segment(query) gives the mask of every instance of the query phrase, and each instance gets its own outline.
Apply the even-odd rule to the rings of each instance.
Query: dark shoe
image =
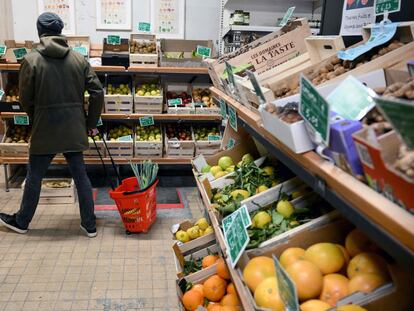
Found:
[[[16,214],[12,215],[4,214],[5,213],[0,213],[0,224],[1,224],[14,231],[20,234],[24,234],[27,233],[28,229],[27,228],[23,228],[18,225],[16,221]]]
[[[96,228],[91,230],[88,230],[81,225],[80,226],[80,227],[86,234],[89,238],[93,238],[97,236],[97,232]]]

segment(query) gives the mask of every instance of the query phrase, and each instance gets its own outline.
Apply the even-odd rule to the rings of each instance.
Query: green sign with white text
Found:
[[[227,61],[225,61],[226,67],[227,75],[229,82],[233,89],[233,91],[236,86],[235,79],[234,75],[233,68]]]
[[[131,135],[126,135],[128,136],[124,136],[120,137],[117,139],[118,141],[129,142],[133,140]]]
[[[377,15],[381,15],[385,13],[386,12],[390,13],[395,12],[399,12],[400,10],[401,4],[401,0],[376,0],[375,9],[376,16]]]
[[[228,142],[227,147],[228,150],[232,149],[235,145],[236,141],[232,138],[230,138]]]
[[[5,93],[1,88],[0,91],[0,101]]]
[[[151,28],[151,24],[146,22],[139,22],[138,25],[138,31],[146,32],[150,32]]]
[[[252,224],[251,218],[246,205],[241,206],[241,207],[231,214],[222,219],[223,230],[227,230],[230,225],[234,219],[237,213],[240,213],[244,223],[245,227],[246,228],[250,227]]]
[[[104,125],[103,124],[101,116],[98,120],[97,127]]]
[[[13,52],[17,60],[19,60],[23,58],[27,53],[27,52],[26,48],[15,48],[17,49],[13,49]]]
[[[0,45],[0,56],[3,55],[5,55],[7,48],[5,45]]]
[[[298,299],[296,287],[294,283],[279,262],[275,255],[272,255],[274,261],[277,279],[279,294],[285,306],[285,311],[295,311],[299,310]]]
[[[84,56],[88,56],[88,52],[86,47],[82,46],[75,46],[77,47],[73,47],[73,51],[77,52]]]
[[[183,102],[181,98],[176,98],[174,99],[169,99],[168,101],[168,105],[171,106],[178,106],[183,104]]]
[[[211,48],[203,46],[198,45],[196,51],[197,54],[201,56],[209,58],[210,56],[211,58],[211,52],[212,52]]]
[[[140,126],[143,127],[154,125],[154,120],[153,116],[147,116],[143,117],[140,117],[139,120]]]
[[[241,213],[236,213],[235,217],[228,226],[226,230],[224,230],[224,235],[227,246],[227,250],[230,260],[232,267],[234,268],[241,256],[248,244],[250,239],[242,217]]]
[[[287,11],[282,19],[279,24],[278,27],[282,27],[286,25],[291,17],[295,9],[295,7],[290,7]]]
[[[223,119],[225,119],[227,116],[227,107],[226,103],[224,99],[220,99],[220,113]]]
[[[217,135],[208,135],[208,141],[217,141],[221,140],[221,136]]]
[[[29,118],[30,117],[26,116],[15,115],[14,118],[14,124],[17,125],[29,125]]]
[[[108,35],[107,39],[107,43],[111,45],[120,45],[121,43],[121,37],[116,35]]]
[[[237,133],[237,113],[235,108],[231,106],[228,106],[228,110],[229,120],[230,125]]]

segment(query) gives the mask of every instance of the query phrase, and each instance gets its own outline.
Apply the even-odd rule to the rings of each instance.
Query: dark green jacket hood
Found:
[[[55,35],[51,36],[42,36],[40,39],[40,44],[37,48],[38,52],[47,57],[55,58],[60,59],[65,58],[68,53],[70,49],[67,43],[66,37],[64,36],[58,36]]]

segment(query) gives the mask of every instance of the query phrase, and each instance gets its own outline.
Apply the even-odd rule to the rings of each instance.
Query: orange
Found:
[[[222,306],[240,306],[240,301],[237,295],[235,294],[227,294],[222,298],[221,303]]]
[[[254,292],[254,298],[257,305],[261,307],[275,311],[284,311],[285,307],[283,302],[279,294],[278,288],[277,277],[269,277],[262,281],[256,288]]]
[[[345,247],[339,244],[335,244],[342,252],[343,255],[345,260],[345,264],[346,266],[348,265],[351,258],[350,259],[350,255]]]
[[[341,299],[349,294],[349,279],[344,276],[340,274],[328,274],[323,277],[323,285],[322,292],[320,296],[320,300],[325,302],[332,306],[336,306],[337,301]]]
[[[340,248],[336,245],[332,243],[318,243],[309,247],[306,251],[304,256],[306,260],[313,262],[321,271],[323,275],[338,272],[344,266],[345,260],[344,256]]]
[[[236,294],[237,296],[237,292],[233,283],[229,283],[227,287],[227,294]]]
[[[327,303],[320,300],[313,299],[305,302],[300,305],[300,310],[303,311],[326,311],[332,307]]]
[[[223,258],[220,258],[216,261],[217,265],[217,273],[222,279],[229,280],[231,279],[230,273],[228,269],[227,265]]]
[[[202,267],[203,269],[208,267],[214,264],[218,260],[218,256],[214,255],[209,255],[205,257],[204,257],[202,261]]]
[[[336,311],[367,311],[366,309],[356,305],[345,305],[337,307]]]
[[[217,275],[213,275],[204,282],[204,296],[210,301],[216,302],[220,301],[225,294],[227,285],[226,281],[221,278]]]
[[[221,306],[220,311],[240,311],[240,307],[236,306]]]
[[[364,252],[366,253],[361,253],[352,258],[348,266],[347,271],[347,276],[351,279],[356,275],[362,273],[370,273],[379,274],[387,278],[388,274],[387,264],[384,258],[379,255],[375,253],[369,252]]]
[[[352,278],[349,283],[349,292],[352,293],[359,291],[365,293],[369,293],[373,291],[377,288],[385,284],[387,281],[382,275],[371,273],[359,273]]]
[[[221,311],[221,307],[220,304],[216,303],[212,303],[210,302],[207,308],[208,311]]]
[[[357,229],[353,229],[347,236],[345,242],[345,246],[347,250],[351,257],[353,257],[360,253],[371,250],[372,248],[372,243],[362,232]]]
[[[291,247],[293,248],[289,248],[282,252],[282,253],[279,259],[281,265],[285,268],[292,263],[297,260],[301,260],[304,259],[305,251],[304,249],[297,247]]]
[[[302,301],[318,297],[321,293],[323,285],[323,276],[321,272],[317,266],[313,263],[309,261],[305,260],[298,260],[287,267],[286,271],[292,279],[296,287],[299,299]]]
[[[243,271],[243,277],[246,284],[253,293],[257,286],[265,279],[269,277],[275,277],[276,275],[274,263],[272,259],[268,257],[264,256],[259,256],[251,259],[245,267]]]
[[[197,309],[199,305],[203,306],[204,302],[204,298],[202,294],[197,290],[188,290],[183,296],[182,301],[185,308],[189,311],[193,311]]]
[[[204,286],[201,284],[196,284],[192,286],[191,290],[195,290],[199,291],[204,297]]]

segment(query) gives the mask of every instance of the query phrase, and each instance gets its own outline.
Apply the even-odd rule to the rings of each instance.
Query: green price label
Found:
[[[301,77],[301,86],[300,99],[299,112],[306,122],[310,125],[311,129],[315,132],[318,140],[327,144],[329,143],[329,134],[330,130],[329,121],[329,107],[328,103],[319,93],[308,79],[303,75]]]
[[[234,75],[233,68],[227,61],[225,61],[227,74],[229,82],[234,90],[235,86],[236,86],[235,79]]]
[[[235,145],[236,141],[232,138],[230,138],[228,142],[227,147],[228,150],[232,149]]]
[[[220,102],[220,113],[223,119],[225,119],[227,116],[227,107],[226,103],[224,99],[220,99],[219,104]]]
[[[133,140],[131,135],[126,135],[128,136],[124,136],[120,137],[117,139],[118,141],[129,142]]]
[[[26,48],[16,48],[18,49],[13,49],[13,52],[17,60],[22,59],[27,53],[27,52]]]
[[[237,132],[237,113],[235,108],[231,106],[228,106],[229,122],[230,126]]]
[[[107,39],[107,43],[111,45],[120,45],[121,43],[121,38],[120,36],[112,35],[108,35]]]
[[[397,130],[401,137],[410,149],[414,149],[414,132],[413,128],[414,120],[414,102],[410,101],[393,98],[376,97],[375,100],[380,109],[396,130]]]
[[[0,91],[0,101],[5,93],[1,88]]]
[[[196,54],[197,54],[204,57],[209,57],[207,58],[211,57],[211,52],[212,52],[211,48],[203,46],[198,45],[196,50]]]
[[[103,124],[103,122],[101,116],[98,120],[97,127],[104,125]]]
[[[399,12],[401,7],[401,0],[376,0],[375,9],[376,15],[381,15],[385,13],[386,12],[390,13],[395,12]]]
[[[145,117],[141,117],[139,118],[139,122],[141,127],[151,126],[154,125],[154,120],[153,116],[147,116]]]
[[[234,218],[224,231],[224,235],[227,246],[228,253],[232,267],[234,268],[241,256],[248,244],[250,239],[246,228],[244,223],[243,218],[241,213],[236,213]]]
[[[29,125],[29,118],[30,117],[26,116],[15,115],[14,118],[14,124],[17,125]]]
[[[255,92],[259,99],[260,104],[262,105],[266,103],[265,97],[261,88],[260,84],[259,84],[255,74],[251,71],[250,70],[246,70],[246,72],[255,91]]]
[[[175,99],[169,99],[168,101],[168,105],[171,106],[178,106],[183,104],[183,102],[181,98],[177,98]]]
[[[88,56],[88,52],[86,47],[82,46],[75,46],[77,47],[73,47],[73,51],[77,52],[84,56]]]
[[[208,135],[208,141],[217,141],[221,140],[221,136],[217,135]]]
[[[298,299],[296,287],[294,283],[279,262],[275,255],[272,255],[274,261],[277,278],[276,277],[278,284],[279,294],[285,306],[285,311],[293,311],[300,310],[298,303]]]
[[[146,22],[139,22],[138,25],[138,31],[146,32],[150,32],[151,28],[151,24]]]
[[[7,48],[5,45],[0,45],[0,56],[3,55],[5,55]]]
[[[288,22],[292,15],[295,9],[295,7],[290,7],[287,11],[284,16],[280,22],[278,26],[281,27],[285,26]]]
[[[237,213],[240,213],[245,227],[246,228],[250,227],[252,224],[251,218],[246,205],[243,205],[237,210],[228,216],[222,219],[223,231],[227,230],[234,219]]]

